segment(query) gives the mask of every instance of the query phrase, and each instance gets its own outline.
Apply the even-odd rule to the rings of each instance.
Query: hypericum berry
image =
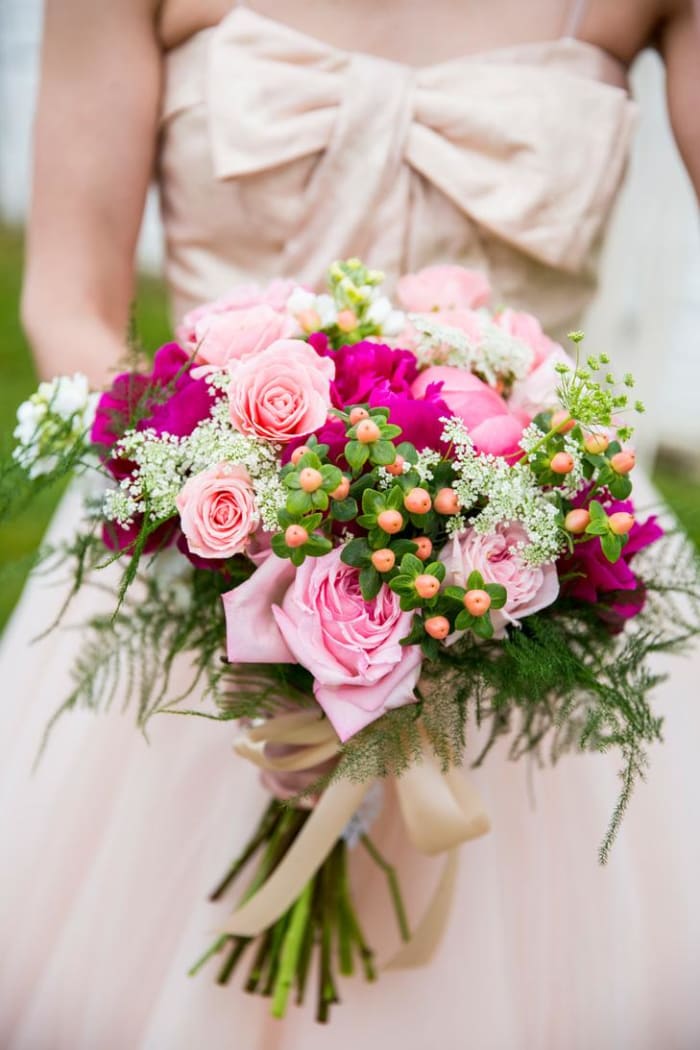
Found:
[[[351,425],[356,426],[361,420],[369,418],[369,414],[367,410],[359,406],[356,406],[350,411],[349,418]]]
[[[338,313],[336,321],[338,328],[345,333],[350,332],[357,328],[358,322],[356,314],[351,309],[343,309]]]
[[[308,446],[302,445],[297,448],[292,452],[291,457],[291,461],[293,465],[297,465],[301,458],[311,450]]]
[[[429,599],[436,596],[440,588],[440,582],[435,576],[428,574],[422,574],[417,576],[414,582],[415,589],[419,596],[424,599]]]
[[[314,309],[307,309],[300,312],[297,316],[297,320],[304,331],[309,332],[318,331],[321,327],[321,320],[319,315]]]
[[[455,489],[446,487],[439,490],[435,497],[434,504],[435,510],[439,513],[445,515],[455,515],[459,513],[460,506]]]
[[[465,607],[471,615],[478,617],[488,612],[491,605],[491,597],[484,589],[471,589],[465,595],[463,601]]]
[[[395,566],[395,554],[390,548],[383,548],[373,552],[371,556],[371,563],[378,572],[388,572]]]
[[[443,616],[434,616],[425,620],[424,626],[427,634],[431,637],[438,640],[442,640],[447,637],[451,629],[449,620]]]
[[[636,520],[632,514],[625,512],[615,512],[608,519],[609,526],[612,533],[618,536],[628,535]]]
[[[362,419],[357,426],[356,435],[357,440],[363,444],[368,444],[377,441],[380,437],[380,430],[378,425],[371,419]]]
[[[377,518],[377,524],[383,531],[389,534],[394,534],[400,531],[403,527],[403,517],[398,510],[388,510],[381,511]]]
[[[285,541],[288,547],[293,548],[297,548],[302,546],[308,541],[309,537],[308,531],[302,526],[295,524],[288,526],[285,532]]]
[[[565,475],[571,472],[574,468],[575,463],[573,457],[568,452],[558,452],[553,457],[549,466],[553,472],[560,475]]]
[[[433,548],[432,541],[426,536],[413,538],[413,541],[417,546],[416,556],[422,560],[425,561],[431,556]]]
[[[621,475],[626,475],[636,466],[636,458],[633,452],[627,450],[623,450],[613,455],[610,460],[610,464],[615,472]]]
[[[404,506],[409,513],[418,514],[425,514],[430,511],[432,504],[430,493],[426,490],[419,487],[415,487],[408,492],[404,498]]]
[[[306,467],[301,470],[299,477],[300,488],[307,493],[312,493],[318,490],[323,485],[323,476],[316,468]]]
[[[609,437],[602,433],[589,433],[584,440],[584,446],[587,452],[596,455],[603,454],[607,449],[610,443]]]
[[[565,409],[561,409],[554,412],[552,416],[551,423],[552,429],[556,429],[559,433],[566,433],[572,430],[576,424],[575,420],[570,418],[569,412]]]
[[[397,454],[393,463],[386,466],[385,468],[388,473],[393,476],[400,476],[404,471],[405,459],[399,454]]]
[[[583,534],[590,523],[591,517],[590,513],[587,509],[581,508],[570,510],[565,518],[564,525],[566,530],[573,534]]]
[[[330,494],[331,498],[338,501],[344,500],[348,497],[350,489],[350,480],[345,475],[339,484]]]

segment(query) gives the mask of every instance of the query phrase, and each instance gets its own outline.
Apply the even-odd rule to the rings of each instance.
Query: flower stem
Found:
[[[273,992],[272,1015],[278,1019],[285,1016],[289,994],[297,971],[307,929],[310,925],[309,921],[314,884],[314,879],[310,879],[292,909],[281,949],[281,955]]]
[[[395,868],[386,861],[366,834],[361,836],[362,843],[376,864],[383,870],[386,875],[393,904],[402,940],[406,942],[410,940],[410,930]]]
[[[227,872],[209,896],[209,900],[213,902],[219,899],[225,892],[238,875],[248,861],[260,847],[269,837],[282,816],[281,808],[275,799],[267,808],[254,834],[247,844],[242,852],[233,863]]]
[[[557,426],[552,428],[528,450],[526,450],[515,460],[515,464],[531,457],[554,436],[562,432],[562,429],[571,421],[572,417],[570,413],[566,418],[560,421]]]

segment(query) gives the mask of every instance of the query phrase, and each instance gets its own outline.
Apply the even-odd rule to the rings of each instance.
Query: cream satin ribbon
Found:
[[[409,839],[418,851],[431,855],[447,853],[446,864],[429,907],[412,934],[411,941],[387,964],[391,968],[418,966],[428,961],[438,944],[448,921],[458,864],[456,846],[489,832],[490,823],[478,794],[454,767],[444,772],[425,741],[421,760],[396,780],[397,796]],[[332,783],[325,791],[284,858],[262,887],[229,918],[221,932],[242,936],[256,936],[285,913],[328,856],[372,784],[340,780]],[[328,720],[311,710],[279,715],[243,733],[233,745],[236,752],[265,770],[286,772],[306,770],[338,754],[339,742]],[[266,754],[266,744],[294,746],[296,750],[280,757]]]

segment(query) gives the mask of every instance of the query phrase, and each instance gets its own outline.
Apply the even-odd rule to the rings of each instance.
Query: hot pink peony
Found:
[[[412,614],[400,611],[398,598],[385,586],[374,602],[365,602],[360,592],[358,571],[342,563],[338,549],[320,558],[308,558],[296,572],[289,562],[274,557],[267,560],[247,582],[223,596],[227,625],[227,655],[232,662],[299,662],[313,674],[315,696],[343,742],[390,709],[415,702],[414,690],[420,673],[421,655],[419,647],[402,647],[399,641],[409,633]]]
[[[251,535],[258,527],[259,519],[250,478],[243,466],[221,463],[192,477],[184,485],[176,501],[181,520],[181,525],[189,550],[198,557],[219,559],[232,557],[245,551]]]
[[[445,584],[464,587],[471,571],[479,571],[485,582],[501,584],[507,589],[507,599],[504,608],[490,613],[496,638],[503,638],[507,624],[516,624],[519,620],[548,606],[556,600],[560,589],[555,565],[530,566],[517,548],[518,543],[527,542],[527,533],[519,523],[498,526],[495,534],[483,535],[470,528],[453,537],[440,554],[440,559],[446,566]]]
[[[491,289],[484,274],[458,266],[438,265],[425,268],[414,274],[407,274],[400,278],[397,287],[397,296],[402,306],[409,311],[422,313],[447,310],[472,309],[487,305],[491,294]]]
[[[331,359],[321,357],[302,340],[279,340],[255,357],[233,363],[231,383],[228,392],[230,407],[230,417],[235,427],[243,433],[281,444],[285,444],[300,436],[308,435],[325,423],[331,403],[330,384],[335,375],[335,365]]]
[[[507,457],[518,454],[523,428],[527,420],[511,413],[508,405],[498,393],[473,374],[452,366],[431,366],[420,373],[411,388],[414,397],[423,398],[431,385],[439,385],[439,396],[447,405],[451,413],[461,418],[465,424],[477,450],[489,454]]]

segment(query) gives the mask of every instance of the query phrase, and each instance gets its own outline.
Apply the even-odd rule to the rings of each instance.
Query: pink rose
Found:
[[[465,424],[477,450],[484,453],[507,457],[520,453],[519,444],[524,426],[530,420],[512,414],[507,403],[496,391],[470,372],[451,366],[432,366],[422,371],[412,385],[411,392],[415,398],[424,397],[429,386],[437,383],[441,384],[440,396],[453,414],[461,418]]]
[[[231,361],[259,353],[277,340],[290,337],[298,332],[297,325],[292,318],[276,312],[268,306],[260,305],[247,308],[208,314],[196,322],[193,329],[194,338],[195,362],[199,365],[210,365],[224,370]]]
[[[178,496],[176,502],[188,548],[194,554],[204,558],[228,558],[245,551],[250,537],[260,522],[249,475],[242,466],[221,463],[192,477],[185,484]]]
[[[471,571],[479,571],[485,582],[501,584],[507,589],[507,599],[503,609],[490,612],[496,638],[503,638],[507,624],[517,625],[518,621],[553,603],[559,594],[559,581],[554,563],[532,566],[525,561],[517,547],[519,543],[528,541],[527,532],[518,522],[499,526],[494,534],[483,535],[470,528],[454,536],[446,545],[439,557],[446,567],[445,585],[464,587]]]
[[[198,342],[196,328],[201,321],[214,315],[218,315],[264,305],[270,308],[277,313],[286,315],[286,304],[291,294],[298,286],[293,280],[275,280],[265,287],[254,284],[241,285],[236,287],[223,297],[197,307],[185,314],[177,330],[178,341],[190,350],[194,350]]]
[[[422,269],[416,273],[404,275],[397,283],[397,296],[403,307],[408,311],[423,313],[439,310],[458,310],[463,308],[474,309],[487,304],[491,294],[491,288],[485,276],[479,272],[466,269],[460,266],[438,265]]]
[[[531,371],[538,367],[558,346],[543,331],[539,321],[535,316],[525,312],[506,309],[494,317],[494,323],[507,333],[523,342],[532,349],[534,356]]]
[[[298,437],[307,435],[321,427],[326,421],[331,403],[330,383],[335,375],[335,366],[331,358],[321,358],[314,349],[301,340],[278,340],[258,355],[232,364],[232,379],[229,387],[230,417],[234,425],[240,432],[284,445]]]
[[[397,596],[385,586],[374,602],[366,603],[360,592],[358,571],[342,563],[339,548],[320,558],[308,558],[296,572],[288,561],[270,557],[246,583],[223,596],[227,625],[227,654],[231,662],[298,662],[313,674],[315,696],[343,742],[390,709],[415,702],[414,690],[420,673],[421,655],[419,647],[403,647],[399,643],[409,632],[413,613],[401,612]]]
[[[530,374],[523,379],[515,382],[511,391],[508,404],[513,412],[523,412],[533,417],[543,410],[554,408],[559,404],[556,392],[561,384],[562,377],[556,370],[557,364],[573,365],[571,359],[559,344],[553,343],[550,352]]]

